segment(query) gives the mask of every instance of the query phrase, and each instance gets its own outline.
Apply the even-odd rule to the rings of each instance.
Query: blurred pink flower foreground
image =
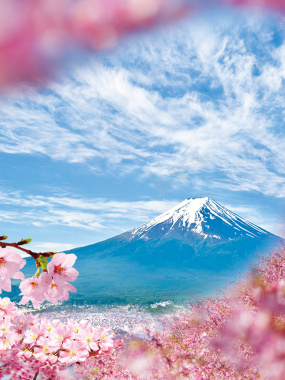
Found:
[[[175,18],[183,8],[179,2],[168,0],[79,0],[75,1],[65,0],[5,0],[0,2],[0,89],[25,82],[30,82],[42,84],[44,79],[50,76],[63,58],[81,48],[95,51],[114,47],[122,35],[131,31],[156,25]]]

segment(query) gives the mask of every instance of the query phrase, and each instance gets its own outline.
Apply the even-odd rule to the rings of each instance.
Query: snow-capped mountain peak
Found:
[[[175,207],[132,231],[128,231],[107,240],[70,251],[78,256],[76,264],[82,275],[79,279],[77,295],[89,299],[93,297],[98,303],[98,298],[109,304],[111,299],[136,304],[153,299],[160,300],[170,296],[176,301],[183,298],[186,303],[190,293],[194,297],[210,295],[215,289],[221,289],[234,279],[256,259],[256,255],[265,254],[280,243],[280,238],[271,234],[240,217],[211,199],[207,198],[195,198],[184,200]],[[27,275],[33,274],[32,269]]]
[[[132,231],[130,239],[140,239],[159,238],[163,235],[170,237],[172,234],[185,236],[190,234],[193,236],[217,240],[231,240],[242,237],[261,238],[275,236],[261,228],[247,221],[221,205],[212,199],[207,197],[203,198],[189,198],[180,203],[168,211],[137,228]]]

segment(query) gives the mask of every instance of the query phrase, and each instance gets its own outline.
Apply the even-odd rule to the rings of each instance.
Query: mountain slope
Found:
[[[262,254],[273,248],[280,242],[280,238],[249,222],[209,198],[192,198],[185,200],[175,207],[165,213],[135,229],[101,242],[72,250],[78,257],[76,267],[79,271],[80,275],[75,285],[79,291],[72,297],[80,302],[95,303],[147,303],[170,299],[176,302],[187,302],[191,295],[196,297],[211,294],[215,289],[222,288],[231,280],[235,279],[255,258],[257,253]]]

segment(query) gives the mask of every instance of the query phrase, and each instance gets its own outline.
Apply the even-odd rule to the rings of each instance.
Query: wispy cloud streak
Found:
[[[36,94],[25,94],[25,97],[3,103],[1,109],[0,151],[9,154],[26,154],[46,156],[72,164],[85,164],[102,175],[122,175],[135,172],[139,177],[164,178],[170,171],[175,171],[178,183],[186,183],[189,178],[187,170],[195,175],[203,185],[204,173],[216,173],[217,180],[211,185],[237,191],[256,191],[276,197],[285,197],[285,130],[279,126],[284,112],[285,43],[274,45],[272,29],[266,26],[263,18],[253,18],[242,23],[217,25],[215,20],[194,28],[183,26],[157,37],[157,42],[150,40],[127,46],[123,53],[90,61],[83,67],[75,69],[63,80]]]
[[[4,206],[8,206],[8,211],[4,210],[0,217],[0,221],[20,224],[27,223],[36,227],[47,226],[65,226],[101,232],[109,228],[113,228],[114,233],[123,232],[132,224],[134,226],[141,224],[176,205],[179,201],[155,201],[151,200],[147,201],[127,202],[99,198],[87,199],[69,196],[56,196],[46,197],[38,195],[25,195],[20,192],[12,192],[8,193],[0,193],[0,203]]]

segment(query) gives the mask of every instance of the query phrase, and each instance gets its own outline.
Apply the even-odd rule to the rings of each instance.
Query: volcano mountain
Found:
[[[280,243],[281,238],[245,220],[213,200],[207,198],[188,198],[170,210],[135,229],[101,242],[71,250],[78,257],[75,266],[80,274],[76,282],[77,293],[71,295],[71,302],[93,304],[146,304],[168,300],[178,303],[183,303],[197,297],[211,295],[216,289],[223,289],[231,280],[235,280],[256,259],[257,255],[266,254]],[[26,266],[25,275],[33,274],[30,263]]]

